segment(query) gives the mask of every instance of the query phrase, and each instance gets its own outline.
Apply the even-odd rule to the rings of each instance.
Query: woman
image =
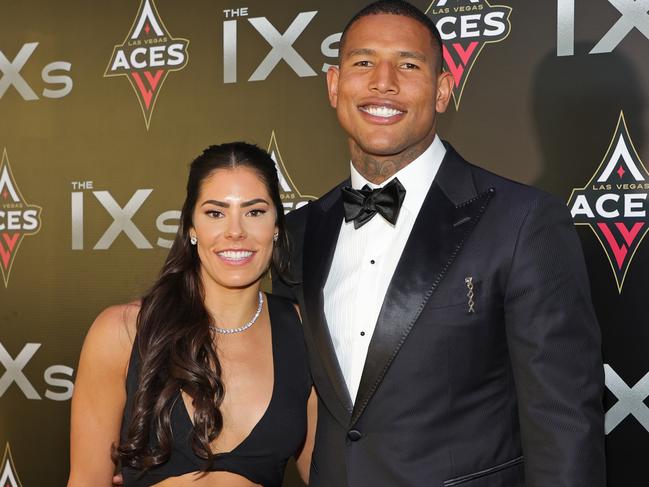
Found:
[[[116,462],[120,463],[125,487],[154,485],[162,487],[229,487],[280,487],[287,459],[294,455],[301,475],[307,483],[315,422],[315,396],[311,386],[297,311],[289,301],[260,292],[260,282],[270,267],[281,274],[287,267],[287,239],[275,165],[266,152],[254,146],[240,142],[209,147],[192,163],[178,232],[158,280],[140,302],[111,307],[101,313],[89,330],[82,349],[72,403],[70,487],[110,487]]]

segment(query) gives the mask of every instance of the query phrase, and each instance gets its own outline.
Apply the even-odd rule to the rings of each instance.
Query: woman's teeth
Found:
[[[218,256],[223,258],[227,260],[239,261],[244,260],[248,258],[253,255],[253,251],[222,251],[217,253]]]

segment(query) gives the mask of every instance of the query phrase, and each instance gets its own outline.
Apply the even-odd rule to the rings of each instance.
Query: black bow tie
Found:
[[[405,187],[395,178],[382,188],[371,189],[367,184],[361,190],[357,190],[350,187],[343,187],[342,193],[346,223],[352,221],[356,230],[373,218],[376,213],[378,213],[389,222],[394,225],[396,223],[406,192]]]

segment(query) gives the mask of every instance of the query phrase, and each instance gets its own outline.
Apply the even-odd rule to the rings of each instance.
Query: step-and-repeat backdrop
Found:
[[[340,31],[364,1],[266,0],[112,0],[108,2],[27,0],[0,2],[0,441],[0,486],[5,487],[65,486],[68,470],[69,409],[80,347],[89,324],[104,306],[137,298],[155,277],[176,230],[188,163],[209,144],[244,139],[270,149],[280,172],[286,212],[323,193],[348,174],[346,141],[326,98],[324,73],[336,60]],[[456,80],[452,103],[438,130],[468,159],[513,179],[538,186],[561,197],[571,209],[588,263],[595,305],[603,332],[607,391],[605,400],[609,487],[646,485],[649,481],[649,325],[647,321],[649,244],[642,245],[647,229],[649,97],[649,0],[414,0],[436,22],[445,42],[444,61]],[[300,486],[293,471],[288,472],[286,486]]]

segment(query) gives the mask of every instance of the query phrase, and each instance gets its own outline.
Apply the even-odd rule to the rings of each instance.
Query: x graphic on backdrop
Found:
[[[605,433],[608,434],[613,430],[627,417],[631,415],[649,432],[649,408],[644,402],[649,396],[649,372],[632,387],[629,387],[625,381],[617,374],[609,364],[604,364],[605,376],[606,387],[615,395],[618,400],[606,413],[605,424]]]
[[[634,28],[638,29],[642,34],[649,39],[649,0],[607,0],[623,15],[610,29],[591,51],[592,54],[612,52]]]

